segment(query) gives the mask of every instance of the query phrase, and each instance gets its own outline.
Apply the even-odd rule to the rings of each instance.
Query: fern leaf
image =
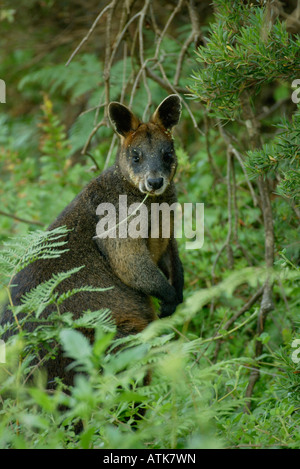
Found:
[[[79,318],[73,322],[73,326],[78,328],[83,327],[88,328],[92,328],[96,326],[100,327],[105,333],[114,332],[116,328],[114,321],[112,317],[109,309],[105,309],[97,311],[92,311],[88,310]]]
[[[23,312],[35,312],[35,317],[38,318],[42,313],[48,305],[52,304],[57,303],[58,293],[54,291],[57,286],[63,281],[69,277],[83,268],[83,266],[74,268],[66,272],[55,274],[47,281],[40,284],[36,287],[32,289],[21,298],[22,305],[17,309],[16,313],[18,314],[22,311]]]
[[[4,243],[3,248],[0,254],[0,270],[4,278],[0,283],[4,285],[7,284],[7,277],[12,277],[21,270],[38,259],[43,259],[56,258],[69,249],[61,249],[68,242],[64,239],[70,230],[63,226],[50,231],[44,231],[38,230],[30,233],[26,236],[14,239],[9,242]]]
[[[58,297],[56,302],[58,306],[59,305],[64,301],[72,296],[77,293],[84,292],[99,292],[107,290],[111,288],[103,288],[87,286],[82,286],[84,287],[76,288],[75,288],[66,292],[65,292]]]

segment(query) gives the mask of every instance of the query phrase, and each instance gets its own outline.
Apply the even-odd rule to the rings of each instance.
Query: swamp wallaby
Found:
[[[109,106],[109,117],[120,138],[120,147],[115,164],[90,182],[81,192],[63,211],[50,226],[49,230],[65,225],[70,230],[67,235],[67,250],[59,258],[38,260],[26,267],[15,276],[11,296],[14,305],[20,304],[23,295],[38,284],[47,280],[55,273],[63,272],[76,267],[85,266],[81,270],[62,282],[58,288],[59,293],[88,285],[93,287],[112,288],[102,292],[80,292],[65,300],[60,307],[61,312],[70,311],[76,319],[86,310],[96,311],[105,308],[109,308],[117,328],[117,338],[140,332],[157,317],[151,300],[153,296],[161,301],[160,316],[168,316],[174,312],[178,304],[182,302],[183,280],[183,271],[172,226],[169,238],[161,237],[161,226],[155,227],[160,236],[151,237],[151,204],[165,203],[169,206],[176,202],[176,195],[173,180],[177,165],[171,130],[179,121],[181,110],[181,103],[178,95],[169,95],[158,107],[148,123],[143,123],[124,105],[113,101]],[[120,196],[127,196],[127,205],[142,203],[148,193],[144,204],[148,210],[148,237],[120,236],[116,229],[116,236],[97,237],[97,227],[99,220],[99,205],[104,204],[112,204],[118,214]],[[46,366],[50,380],[57,376],[66,378],[64,357],[60,356],[57,360],[49,360]],[[8,308],[2,319],[2,324],[13,320],[11,312]],[[34,323],[29,323],[28,328],[34,330]],[[120,220],[116,218],[117,225]],[[46,315],[52,310],[48,309]]]

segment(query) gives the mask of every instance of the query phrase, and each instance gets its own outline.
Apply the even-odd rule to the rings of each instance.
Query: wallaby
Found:
[[[68,252],[64,252],[59,258],[38,260],[26,267],[15,276],[11,296],[14,305],[20,304],[23,295],[40,283],[49,279],[53,273],[63,272],[78,266],[86,266],[61,283],[58,289],[58,293],[88,285],[95,287],[114,287],[102,292],[80,292],[64,301],[60,307],[61,312],[70,311],[76,319],[86,310],[96,311],[105,308],[109,308],[117,329],[117,338],[140,332],[152,321],[157,318],[151,297],[155,297],[161,301],[160,316],[169,316],[183,300],[183,271],[172,226],[169,238],[161,237],[161,227],[159,227],[160,237],[151,238],[151,203],[164,203],[170,205],[177,201],[173,179],[177,166],[177,162],[171,130],[179,121],[181,110],[180,98],[176,95],[169,95],[158,107],[148,123],[143,123],[125,106],[116,102],[110,103],[108,110],[110,119],[120,138],[120,145],[115,164],[93,179],[65,209],[49,227],[49,230],[65,225],[70,230],[67,236],[67,244]],[[110,203],[118,210],[120,195],[127,195],[127,205],[142,202],[148,194],[144,204],[149,210],[149,237],[98,237],[96,231],[98,220],[97,212],[98,205]],[[55,360],[51,360],[46,364],[49,380],[53,380],[55,376],[68,380],[65,368],[67,361],[62,355]],[[7,309],[2,319],[2,324],[13,320],[11,311]],[[27,330],[34,329],[34,324],[30,323]],[[49,313],[49,307],[45,314]]]

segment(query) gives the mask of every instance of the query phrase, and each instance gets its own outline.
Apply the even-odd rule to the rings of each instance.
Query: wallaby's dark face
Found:
[[[163,193],[173,178],[177,167],[177,160],[174,148],[171,131],[172,127],[178,123],[181,112],[181,104],[178,95],[171,95],[164,100],[156,110],[148,123],[143,123],[126,107],[119,103],[112,102],[109,107],[109,116],[117,132],[121,138],[121,147],[118,159],[118,164],[123,176],[133,185],[143,193],[153,195],[159,195]]]

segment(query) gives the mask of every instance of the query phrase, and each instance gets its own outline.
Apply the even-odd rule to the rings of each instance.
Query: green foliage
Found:
[[[268,172],[277,173],[280,178],[280,182],[276,191],[280,195],[294,199],[295,202],[298,206],[300,202],[300,171],[299,167],[300,155],[300,109],[292,117],[291,123],[287,119],[277,127],[282,131],[275,136],[271,144],[266,144],[260,149],[248,152],[246,164],[249,170],[249,173],[254,175],[259,174],[267,174]]]
[[[283,349],[273,355],[276,366],[272,374],[273,376],[269,381],[268,387],[261,399],[257,401],[257,406],[251,415],[237,412],[233,419],[226,419],[221,425],[221,431],[224,431],[228,439],[232,444],[238,437],[242,442],[241,447],[254,447],[261,448],[261,442],[264,441],[264,447],[290,448],[299,449],[299,426],[300,422],[299,411],[299,365],[294,364],[288,356],[291,350]]]
[[[187,251],[183,240],[178,241],[185,272],[184,303],[171,318],[156,321],[140,334],[115,341],[115,329],[109,311],[85,311],[75,322],[71,312],[61,313],[61,302],[80,290],[68,291],[58,296],[54,287],[75,272],[61,272],[25,295],[21,306],[13,308],[15,323],[1,327],[0,336],[13,328],[15,335],[6,342],[6,364],[0,364],[0,448],[175,448],[247,447],[252,448],[299,448],[299,364],[292,360],[298,356],[291,343],[299,337],[299,220],[295,217],[299,206],[299,110],[291,100],[291,85],[294,78],[299,78],[299,36],[288,34],[285,22],[269,17],[263,3],[218,0],[213,2],[214,14],[201,17],[201,33],[206,36],[194,55],[191,42],[178,83],[181,87],[190,86],[196,119],[204,133],[195,133],[188,112],[183,108],[182,125],[174,133],[179,163],[176,181],[180,203],[205,203],[205,241],[202,250]],[[64,67],[70,51],[58,46],[37,63],[34,47],[35,36],[25,48],[3,54],[2,72],[13,95],[0,118],[0,201],[3,214],[0,222],[3,245],[0,257],[1,285],[0,304],[9,301],[8,287],[15,272],[39,257],[55,256],[64,249],[65,231],[60,229],[50,233],[43,230],[94,175],[90,160],[80,153],[90,133],[104,115],[104,106],[98,107],[104,95],[102,41],[88,44],[88,53],[79,52],[69,65]],[[265,279],[264,252],[265,235],[261,210],[254,200],[257,195],[256,179],[258,175],[268,177],[272,184],[272,205],[275,236],[275,263],[273,295],[274,309],[267,318],[265,330],[258,338],[255,333],[260,297],[227,328],[228,321],[240,312]],[[191,32],[191,24],[178,22],[174,34],[164,34],[155,70],[159,77],[160,63],[172,84],[182,49]],[[131,86],[140,65],[136,55],[125,58],[117,57],[110,70],[110,98],[118,100],[126,76],[125,104],[129,104]],[[58,379],[54,390],[47,389],[47,379],[39,352],[42,346],[49,360],[61,351],[73,360],[71,366],[76,375],[74,385],[67,387]],[[262,147],[249,150],[241,102],[246,97],[259,124]],[[91,152],[100,169],[104,167],[111,140],[111,130],[103,126],[94,137]],[[226,159],[227,144],[219,130],[221,121],[227,137],[240,153],[242,164],[235,158],[229,201]],[[245,412],[245,395],[251,371],[257,365],[260,370],[260,379],[255,386],[250,413]],[[148,98],[146,87],[138,86],[133,102],[133,109],[142,117]],[[43,16],[55,13],[54,2],[20,2],[27,12],[36,7]],[[145,60],[156,53],[155,33],[150,28],[145,31]],[[153,106],[166,97],[166,91],[156,82],[148,80]],[[13,10],[5,10],[0,20],[7,32],[15,14]],[[91,344],[81,332],[83,328],[94,332],[96,340]],[[255,357],[256,338],[263,344],[263,355]],[[49,304],[56,306],[47,320],[41,314]],[[146,387],[143,380],[150,368],[153,382]],[[33,334],[26,331],[24,322],[35,322]],[[231,231],[230,243],[223,247]],[[44,24],[39,34],[46,35]],[[87,284],[81,290],[91,290]]]
[[[227,437],[230,445],[256,447],[277,445],[284,447],[296,447],[299,434],[299,403],[288,404],[284,388],[297,389],[299,384],[297,366],[287,359],[293,333],[299,330],[299,290],[296,279],[286,279],[286,268],[299,272],[299,113],[292,101],[292,92],[285,92],[299,75],[299,35],[291,36],[287,32],[285,23],[271,16],[271,10],[254,3],[219,1],[213,2],[217,9],[216,20],[210,26],[204,45],[197,50],[198,67],[193,74],[193,83],[190,87],[193,97],[205,104],[208,115],[217,126],[221,127],[228,151],[234,150],[234,155],[239,154],[240,160],[234,159],[236,183],[229,179],[227,166],[227,198],[234,197],[226,209],[220,202],[221,198],[226,198],[226,188],[215,183],[214,191],[208,191],[206,210],[205,227],[211,241],[215,243],[221,260],[227,259],[227,265],[214,265],[214,276],[219,279],[228,275],[228,269],[233,267],[239,272],[244,263],[264,264],[263,254],[264,232],[261,228],[260,210],[255,207],[255,199],[241,187],[254,183],[257,176],[270,177],[272,207],[275,236],[275,265],[279,267],[283,276],[286,302],[282,303],[280,289],[274,286],[274,315],[277,327],[267,319],[266,330],[259,338],[267,352],[257,359],[260,364],[261,375],[260,382],[256,384],[255,403],[250,416],[242,412],[236,412],[220,422],[220,427]],[[212,321],[206,320],[201,332],[209,334],[213,329],[212,322],[217,320],[219,329],[228,321],[231,309],[238,311],[242,306],[238,299],[221,297],[217,304]],[[253,356],[256,343],[243,335],[240,343],[227,341],[222,356]],[[262,109],[267,98],[280,110],[281,101],[288,103],[285,109],[287,116],[272,111],[264,117]],[[218,159],[220,152],[217,141],[209,147],[218,168],[223,168]],[[206,259],[214,250],[206,245],[202,251],[202,258]],[[199,182],[199,162],[195,177],[202,190],[203,171]],[[227,221],[229,225],[227,233],[231,242],[224,241],[224,228]],[[202,259],[201,270],[206,272],[208,279],[211,272]],[[280,357],[277,353],[277,347],[285,341],[285,347]],[[255,124],[259,130],[259,137],[250,142],[256,130]],[[247,168],[247,175],[239,170],[244,163]],[[216,205],[226,211],[218,213]],[[209,135],[213,140],[215,133],[210,130]],[[280,368],[291,371],[281,373]],[[272,374],[269,366],[275,367]],[[260,148],[259,139],[264,144]],[[187,189],[190,193],[197,189]],[[212,307],[206,312],[211,314]]]
[[[210,33],[205,45],[197,50],[197,60],[199,67],[193,77],[195,81],[191,88],[192,93],[206,104],[212,115],[224,119],[233,120],[240,116],[241,110],[239,98],[243,92],[249,91],[257,95],[263,86],[270,84],[276,80],[288,80],[292,83],[293,78],[298,78],[300,71],[300,39],[298,35],[294,40],[286,31],[284,22],[277,20],[272,25],[265,9],[258,6],[236,2],[233,9],[232,2],[218,1],[219,11],[216,16],[216,20],[211,26]]]
[[[58,257],[68,249],[61,250],[60,248],[67,243],[63,239],[66,235],[68,231],[66,228],[59,228],[50,232],[45,232],[38,230],[28,234],[22,238],[12,240],[8,243],[4,243],[3,248],[1,251],[0,262],[1,275],[3,275],[3,279],[1,279],[1,286],[5,285],[8,281],[12,277],[28,265],[38,259],[45,259]]]
[[[8,213],[25,219],[32,220],[32,229],[36,223],[47,226],[56,216],[76,195],[84,183],[91,179],[88,168],[79,164],[71,165],[70,159],[71,147],[65,128],[61,123],[54,112],[52,102],[45,93],[42,108],[43,116],[38,124],[40,129],[40,155],[34,154],[30,159],[26,152],[20,149],[21,143],[9,140],[10,129],[5,120],[2,130],[2,140],[0,148],[0,166],[2,181],[0,192],[0,199],[3,210]],[[2,230],[1,234],[4,239],[14,228],[13,220],[8,218],[3,220]],[[22,225],[17,227],[22,230]]]
[[[294,374],[295,366],[284,351],[276,357],[276,374],[270,373],[266,364],[266,376],[273,381],[267,402],[261,403],[251,417],[241,412],[245,400],[243,395],[249,357],[222,359],[213,365],[208,361],[207,346],[232,335],[243,333],[244,328],[256,317],[257,311],[228,331],[219,330],[218,334],[208,338],[176,338],[174,332],[202,311],[210,300],[226,293],[230,299],[237,286],[248,282],[255,285],[257,274],[256,268],[235,273],[216,287],[195,292],[174,316],[153,323],[140,334],[113,341],[115,330],[108,311],[84,312],[81,319],[74,321],[70,312],[61,314],[59,310],[61,299],[52,291],[59,282],[72,275],[72,271],[58,274],[23,297],[21,306],[13,308],[15,317],[19,317],[21,312],[28,314],[18,321],[18,333],[6,342],[7,364],[0,366],[0,393],[4,406],[0,416],[0,444],[2,448],[143,448],[151,446],[155,448],[206,448],[226,446],[237,436],[243,445],[261,443],[260,426],[264,420],[263,428],[270,436],[265,438],[265,445],[296,447],[298,420],[293,417],[298,399],[299,377]],[[53,346],[53,341],[60,344],[65,354],[73,360],[71,367],[77,372],[74,385],[67,389],[58,382],[55,391],[47,391],[43,370],[43,360],[37,364],[30,364],[41,343],[48,351],[46,356],[54,358],[59,350]],[[15,263],[10,272],[15,272],[22,263],[57,254],[55,247],[52,253],[46,247],[50,239],[60,240],[67,231],[60,228],[52,232],[32,234],[18,244],[18,255],[11,257],[11,249],[6,249],[8,264]],[[80,332],[81,327],[93,329],[95,334],[93,346]],[[40,317],[44,307],[54,302],[58,308],[44,320]],[[283,392],[284,387],[289,387],[289,398],[272,407],[277,395]],[[37,323],[34,334],[23,329],[24,321]],[[142,380],[150,368],[153,376],[151,384],[145,387]],[[252,430],[242,438],[245,422]],[[299,273],[295,272],[286,276],[299,280]],[[80,421],[84,429],[79,434],[75,431]],[[280,371],[283,361],[289,374]],[[275,425],[277,421],[283,422],[284,430]]]
[[[285,23],[277,19],[273,21],[269,10],[258,5],[235,2],[234,12],[229,1],[220,1],[215,2],[218,8],[215,22],[211,25],[210,34],[206,41],[205,45],[197,50],[197,60],[199,67],[193,76],[194,82],[190,88],[194,97],[205,103],[210,115],[220,119],[234,121],[243,117],[244,108],[243,101],[252,99],[252,106],[259,94],[269,86],[287,83],[291,86],[294,79],[300,77],[300,37],[288,35]],[[295,203],[299,205],[299,111],[296,111],[291,120],[285,119],[277,126],[282,129],[280,135],[276,135],[273,141],[266,143],[262,148],[258,148],[248,153],[246,162],[250,176],[276,171],[281,179],[277,188],[277,193],[283,196],[295,199]],[[278,101],[280,94],[275,92],[274,95]]]
[[[54,64],[25,75],[19,83],[19,88],[21,91],[30,89],[33,93],[37,86],[42,90],[47,92],[52,95],[58,90],[65,96],[69,94],[72,96],[72,101],[75,102],[77,98],[88,92],[93,91],[97,88],[99,77],[101,74],[101,65],[95,56],[91,54],[85,54],[80,56],[78,60],[70,63],[71,64],[67,67],[63,64]],[[95,102],[95,97],[93,99]]]

